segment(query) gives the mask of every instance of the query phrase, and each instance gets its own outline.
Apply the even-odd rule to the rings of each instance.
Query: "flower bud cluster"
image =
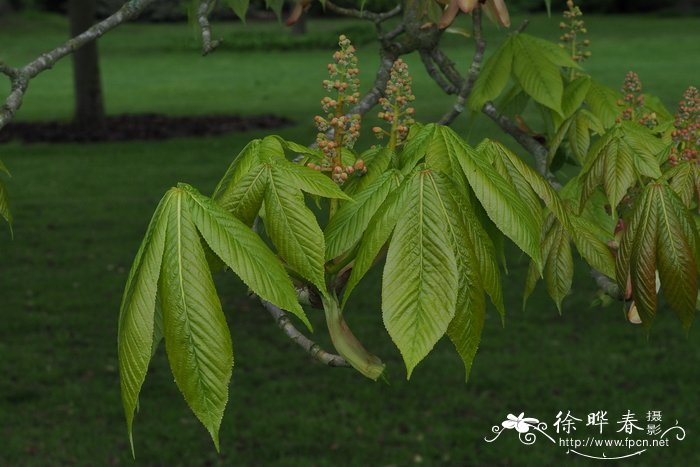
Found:
[[[674,120],[674,129],[672,132],[672,138],[674,145],[671,150],[669,161],[672,165],[676,165],[680,160],[694,161],[700,164],[700,93],[697,88],[691,86],[685,91]]]
[[[332,96],[325,96],[321,101],[321,106],[326,116],[316,116],[314,119],[318,132],[316,140],[319,148],[323,151],[326,161],[322,167],[333,173],[333,179],[340,183],[342,178],[335,176],[342,173],[346,174],[354,171],[348,171],[342,166],[341,157],[343,147],[351,148],[359,137],[361,118],[358,114],[347,116],[347,105],[356,105],[359,100],[359,70],[357,64],[356,50],[349,40],[345,35],[340,35],[339,40],[339,50],[333,54],[333,63],[328,64],[329,79],[323,81],[324,88]],[[339,169],[337,175],[335,169]]]
[[[650,128],[654,127],[658,124],[657,117],[654,112],[646,112],[644,108],[645,106],[645,99],[642,93],[642,85],[638,76],[634,71],[629,71],[626,76],[621,90],[623,98],[617,101],[617,105],[623,108],[621,117],[618,117],[618,122],[622,120],[635,120],[639,123]]]
[[[587,34],[584,20],[580,19],[583,15],[579,6],[575,5],[573,0],[568,0],[566,4],[568,9],[563,12],[563,18],[569,20],[569,23],[564,22],[560,22],[559,27],[564,32],[560,37],[560,42],[559,46],[570,51],[572,60],[576,62],[582,62],[591,56],[591,52],[583,49],[590,45],[590,39],[583,39],[583,35]]]
[[[340,165],[333,165],[325,161],[320,165],[313,162],[308,162],[306,165],[308,168],[322,172],[326,172],[330,174],[334,182],[341,185],[347,181],[349,176],[355,174],[361,175],[367,172],[367,169],[363,160],[358,158],[353,165],[344,166]]]
[[[374,127],[372,131],[380,139],[386,134],[393,135],[395,145],[401,144],[407,137],[410,128],[415,122],[413,117],[415,113],[415,108],[409,105],[416,99],[412,92],[412,79],[409,73],[408,66],[403,60],[399,59],[394,62],[391,70],[390,77],[385,90],[384,97],[380,98],[379,102],[382,108],[378,115],[379,118],[391,124],[391,132],[388,133],[380,127]]]

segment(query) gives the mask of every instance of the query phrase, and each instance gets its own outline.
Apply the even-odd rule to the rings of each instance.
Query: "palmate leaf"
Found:
[[[498,97],[508,82],[510,77],[513,59],[513,52],[512,39],[507,39],[486,62],[475,84],[468,101],[470,109],[474,111],[480,111],[485,103]]]
[[[225,205],[229,202],[230,192],[236,188],[241,179],[247,175],[253,167],[260,163],[260,149],[261,139],[255,139],[246,145],[231,163],[224,175],[217,185],[212,196],[220,204]]]
[[[181,187],[187,194],[185,201],[198,230],[209,246],[243,281],[249,288],[261,298],[283,309],[291,312],[301,319],[310,329],[311,325],[297,300],[295,290],[286,272],[278,259],[257,234],[210,199],[202,195],[191,186],[182,183]]]
[[[434,182],[435,175],[429,168],[417,172],[410,181],[407,206],[397,222],[395,232],[389,247],[383,276],[382,299],[383,320],[389,334],[401,353],[407,368],[407,378],[409,378],[417,364],[428,354],[435,344],[445,333],[454,316],[457,297],[457,264],[446,228],[448,221]]]
[[[439,129],[448,135],[449,150],[458,162],[462,169],[476,197],[484,208],[489,217],[501,231],[510,238],[541,267],[542,263],[539,245],[540,226],[535,221],[537,214],[530,211],[520,197],[514,186],[506,181],[485,159],[485,157],[467,145],[449,128],[442,127]]]
[[[468,380],[474,358],[478,349],[485,319],[485,306],[484,289],[479,272],[480,266],[473,246],[472,237],[462,212],[464,207],[459,204],[457,190],[451,181],[435,172],[432,180],[435,185],[439,199],[438,205],[444,208],[443,216],[447,219],[448,236],[455,254],[458,274],[457,297],[454,317],[448,326],[447,333],[453,343],[465,366],[465,380]]]
[[[282,160],[270,165],[272,172],[272,177],[285,180],[285,182],[305,192],[310,194],[328,198],[334,198],[346,200],[352,199],[340,189],[337,184],[333,183],[330,178],[320,172],[301,165]]]
[[[331,260],[348,250],[359,241],[375,213],[384,202],[389,193],[402,180],[399,171],[393,170],[383,174],[373,183],[365,189],[356,194],[353,202],[343,204],[331,219],[325,229],[326,249],[326,259]]]
[[[264,222],[267,233],[283,259],[287,263],[302,276],[316,286],[322,294],[326,293],[324,274],[325,243],[323,234],[314,215],[305,204],[304,197],[300,190],[289,182],[282,172],[271,170],[270,176],[264,200],[265,212]]]
[[[251,225],[258,214],[261,208],[269,177],[269,166],[261,164],[252,169],[239,180],[237,184],[233,186],[217,199],[218,204],[225,210],[230,212],[236,217],[248,225]]]
[[[138,396],[145,377],[152,354],[154,334],[154,318],[158,280],[163,256],[168,211],[173,200],[173,193],[169,192],[160,202],[151,220],[130,271],[121,304],[118,325],[118,350],[121,394],[126,420],[129,439],[133,453],[133,444],[132,429],[134,413],[138,405]]]
[[[186,193],[179,189],[174,189],[167,211],[167,225],[162,270],[159,285],[163,311],[163,326],[167,354],[176,383],[193,412],[209,431],[217,449],[219,448],[218,432],[228,398],[228,388],[233,366],[233,354],[230,333],[220,304],[191,213],[187,207]]]
[[[695,303],[697,295],[698,233],[689,213],[680,200],[668,185],[656,182],[648,185],[638,203],[621,241],[616,263],[618,285],[624,284],[629,273],[632,281],[632,295],[645,328],[649,330],[656,314],[657,292],[657,269],[661,288],[668,303],[681,321],[687,333],[695,314]]]

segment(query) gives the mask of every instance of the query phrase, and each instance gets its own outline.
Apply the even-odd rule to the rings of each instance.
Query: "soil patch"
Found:
[[[17,140],[29,143],[109,142],[144,140],[161,140],[179,137],[191,137],[220,135],[230,133],[283,128],[292,125],[294,122],[286,118],[269,114],[254,116],[214,115],[190,116],[172,116],[156,114],[126,114],[106,117],[105,124],[99,128],[88,128],[68,122],[53,121],[41,122],[12,122],[0,131],[0,143]]]

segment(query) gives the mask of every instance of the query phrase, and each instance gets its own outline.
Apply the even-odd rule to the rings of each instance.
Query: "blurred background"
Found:
[[[306,22],[287,29],[256,1],[245,25],[223,6],[214,14],[213,35],[225,40],[213,54],[202,58],[197,35],[181,2],[159,1],[137,22],[123,25],[105,36],[75,70],[68,57],[33,81],[14,123],[0,131],[0,157],[14,175],[7,183],[15,219],[13,240],[4,225],[0,230],[0,466],[133,465],[120,400],[116,345],[117,315],[127,273],[153,210],[165,190],[182,180],[209,194],[233,158],[249,140],[273,133],[306,145],[313,141],[325,70],[341,33],[347,34],[359,50],[361,77],[366,90],[372,81],[378,61],[373,25],[325,14],[314,6]],[[686,440],[648,451],[632,461],[636,465],[700,465],[700,351],[697,325],[686,338],[673,314],[662,307],[649,340],[641,328],[626,322],[621,304],[593,306],[598,293],[585,265],[578,264],[573,289],[560,316],[540,285],[523,312],[522,296],[527,260],[508,244],[508,275],[503,276],[507,314],[505,328],[491,309],[469,382],[465,385],[462,362],[444,339],[407,381],[400,356],[382,326],[380,307],[381,266],[372,271],[357,289],[345,315],[356,335],[388,364],[389,382],[372,383],[351,370],[323,368],[292,344],[233,275],[221,273],[215,277],[233,337],[236,362],[230,398],[222,426],[220,456],[178,392],[161,346],[144,385],[134,435],[137,465],[506,465],[587,465],[587,461],[541,441],[526,447],[507,434],[491,445],[483,440],[510,413],[535,417],[551,425],[560,410],[585,419],[587,413],[606,409],[612,422],[630,409],[642,418],[649,410],[662,410],[664,427],[677,422],[687,430]],[[618,90],[628,70],[638,72],[646,92],[657,95],[673,113],[685,88],[700,84],[700,20],[694,0],[581,1],[593,55],[584,67],[599,81]],[[0,0],[0,61],[17,67],[66,40],[71,29],[113,12],[119,0],[47,1]],[[454,102],[433,84],[415,54],[405,58],[413,73],[418,121],[437,120]],[[546,17],[539,0],[508,1],[515,28],[529,18],[528,32],[557,42],[563,1],[554,1],[552,18]],[[488,136],[522,151],[483,116],[462,115],[453,127],[473,144]],[[471,40],[451,34],[444,49],[465,71],[474,51]],[[509,32],[486,24],[487,53],[492,53]],[[316,328],[314,339],[330,347],[321,312],[307,310]],[[365,134],[356,147],[363,149],[374,142],[369,130],[377,121],[373,111],[364,122]],[[394,2],[369,0],[366,8],[381,10]],[[0,95],[5,96],[10,87],[2,81]],[[460,26],[469,28],[468,17],[461,16]]]

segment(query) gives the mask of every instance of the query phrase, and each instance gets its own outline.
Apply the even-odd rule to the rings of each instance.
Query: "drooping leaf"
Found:
[[[457,291],[457,298],[454,317],[448,326],[447,333],[463,361],[467,380],[478,348],[485,319],[485,305],[484,290],[479,272],[480,266],[471,239],[471,235],[461,211],[464,208],[457,203],[456,187],[444,177],[435,172],[432,181],[436,188],[439,199],[438,205],[443,207],[445,217],[448,221],[447,226],[448,236],[455,254],[458,280]]]
[[[504,42],[497,50],[486,62],[471,92],[468,103],[471,110],[479,112],[485,103],[496,98],[502,91],[508,82],[510,76],[513,59],[513,53],[512,38]]]
[[[539,37],[524,33],[517,34],[518,40],[522,45],[534,53],[536,53],[555,65],[559,67],[581,69],[580,65],[574,61],[568,53],[557,44]]]
[[[659,207],[655,199],[654,190],[651,185],[647,188],[639,219],[635,231],[629,257],[629,272],[631,277],[633,297],[644,326],[649,329],[655,317],[657,300],[656,280],[657,258],[657,240],[659,232]]]
[[[682,323],[684,330],[688,332],[695,315],[695,306],[698,290],[698,284],[697,279],[698,271],[695,259],[695,254],[686,238],[686,234],[679,219],[671,198],[675,196],[671,190],[665,185],[659,185],[655,196],[659,217],[659,230],[656,248],[658,252],[658,270],[662,289],[665,298]]]
[[[697,168],[695,162],[686,162],[688,161],[680,163],[666,172],[665,177],[670,180],[669,183],[671,188],[673,189],[683,202],[686,207],[690,208],[694,198],[696,197],[696,190],[694,172]]]
[[[208,430],[218,451],[219,447],[218,432],[228,398],[228,388],[233,366],[233,353],[230,334],[213,282],[193,219],[187,205],[186,194],[180,188],[172,191],[172,201],[168,204],[164,251],[159,287],[161,294],[166,352],[175,381],[190,408]]]
[[[168,192],[160,202],[150,222],[143,240],[130,270],[121,304],[118,325],[118,348],[121,396],[126,418],[128,434],[133,453],[133,444],[132,429],[134,413],[138,405],[138,398],[152,354],[154,331],[154,321],[157,287],[163,255],[168,212],[173,201],[173,192]]]
[[[605,191],[612,206],[617,206],[625,195],[626,191],[635,183],[634,166],[634,162],[630,153],[619,140],[613,139],[607,147],[607,152],[605,158],[605,171],[603,181]]]
[[[615,261],[611,251],[607,243],[600,238],[594,231],[590,222],[585,220],[578,216],[571,216],[570,220],[573,228],[569,232],[575,244],[577,249],[586,262],[591,266],[602,273],[611,278],[615,278]]]
[[[539,245],[539,226],[536,222],[536,213],[530,212],[514,187],[505,180],[480,154],[465,143],[448,128],[440,129],[450,135],[448,140],[450,150],[455,156],[468,180],[473,191],[490,218],[500,230],[510,238],[541,267],[542,262]]]
[[[557,222],[548,233],[548,237],[544,243],[551,243],[547,256],[544,271],[544,277],[548,292],[554,301],[561,314],[561,304],[563,300],[569,292],[572,284],[574,268],[569,237],[561,225]]]
[[[286,272],[278,259],[261,239],[247,226],[232,216],[210,199],[205,197],[189,185],[183,185],[182,188],[187,194],[185,201],[191,213],[192,219],[207,244],[243,281],[247,286],[261,298],[296,315],[311,329],[310,324],[297,300],[295,290]]]
[[[435,176],[428,168],[417,172],[410,182],[408,202],[404,215],[397,222],[395,232],[389,247],[383,276],[382,299],[383,320],[391,338],[400,350],[407,368],[407,379],[411,376],[412,371],[445,333],[454,316],[457,297],[457,264],[446,229],[447,220],[433,181]]]
[[[234,12],[241,20],[241,21],[245,22],[246,18],[246,14],[248,10],[249,6],[249,0],[227,0],[228,5],[232,8]]]
[[[373,265],[380,251],[391,235],[398,220],[404,213],[408,200],[408,188],[410,184],[405,180],[401,185],[388,195],[385,201],[371,219],[367,228],[363,235],[343,297],[342,306],[344,307],[351,293],[362,278]]]
[[[324,273],[325,241],[321,230],[314,215],[305,204],[303,195],[299,189],[289,184],[286,179],[276,171],[271,171],[264,202],[265,212],[264,222],[267,233],[283,259],[287,263],[302,276],[316,286],[322,294],[326,292]]]
[[[330,260],[351,248],[361,238],[371,219],[385,200],[395,182],[394,178],[400,177],[399,171],[390,171],[385,173],[364,190],[356,194],[354,202],[343,204],[331,219],[325,229],[326,247],[326,259]]]
[[[591,80],[589,76],[582,75],[567,84],[564,90],[562,101],[563,118],[569,118],[580,108],[586,97],[591,83]]]

